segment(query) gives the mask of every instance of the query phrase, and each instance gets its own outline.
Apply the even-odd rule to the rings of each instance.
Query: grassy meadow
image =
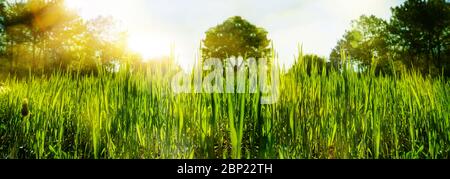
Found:
[[[308,74],[307,67],[300,53],[295,67],[288,72],[281,71],[278,104],[262,105],[259,100],[262,94],[206,94],[198,93],[174,94],[170,84],[173,72],[164,73],[154,69],[132,71],[125,66],[117,73],[102,71],[96,75],[82,75],[75,73],[57,72],[43,77],[32,75],[23,79],[8,77],[0,84],[0,158],[53,159],[181,159],[228,158],[299,159],[424,159],[450,158],[450,82],[440,78],[428,78],[410,71],[397,76],[376,76],[374,71],[358,73],[348,67],[341,71],[323,71],[315,64]]]

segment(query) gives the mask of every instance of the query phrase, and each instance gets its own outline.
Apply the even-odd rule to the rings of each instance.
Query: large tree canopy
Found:
[[[449,51],[450,43],[450,3],[446,2],[446,0],[408,0],[402,5],[392,9],[393,14],[389,28],[391,35],[391,45],[396,48],[393,49],[403,57],[404,65],[427,68],[423,70],[429,70],[429,68],[434,67],[440,68],[447,64],[449,56],[445,57],[445,54]]]
[[[421,71],[425,74],[440,75],[443,69],[450,76],[450,4],[444,0],[407,0],[405,3],[397,7],[392,8],[392,16],[390,21],[388,22],[374,16],[361,16],[358,20],[354,21],[352,29],[346,32],[342,39],[338,43],[336,47],[332,52],[330,59],[336,66],[338,66],[343,52],[350,61],[359,63],[363,69],[367,69],[366,67],[372,66],[372,62],[376,59],[378,71],[391,72],[393,67],[398,71],[405,67]]]
[[[331,69],[331,65],[330,63],[326,61],[326,59],[315,54],[305,54],[307,55],[302,55],[297,58],[297,60],[292,67],[288,72],[289,75],[293,75],[298,78],[299,77],[303,75],[321,74],[324,72],[329,72]]]
[[[64,0],[27,0],[29,1],[6,2],[4,1],[0,3],[0,20],[1,24],[0,35],[1,46],[0,55],[0,69],[4,71],[8,65],[11,72],[27,71],[30,69],[38,72],[44,69],[80,70],[85,70],[89,71],[96,70],[99,63],[103,65],[123,58],[126,54],[126,34],[114,30],[114,19],[102,17],[87,21],[83,19],[75,12],[65,7]]]
[[[270,41],[267,37],[267,31],[262,28],[257,27],[239,16],[228,18],[225,22],[210,29],[206,33],[206,37],[203,41],[202,53],[203,59],[214,58],[225,59],[229,57],[238,57],[240,56],[249,58],[252,57],[257,59],[268,56],[270,52]]]
[[[364,68],[368,67],[373,64],[373,60],[378,60],[378,68],[384,68],[387,63],[388,59],[387,33],[386,30],[387,22],[381,19],[374,16],[361,16],[357,21],[353,21],[353,25],[352,29],[346,32],[342,39],[338,42],[337,46],[333,50],[330,59],[335,64],[337,64],[344,52],[346,56],[350,61],[360,63],[360,66]]]

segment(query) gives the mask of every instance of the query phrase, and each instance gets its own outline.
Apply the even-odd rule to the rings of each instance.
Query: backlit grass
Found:
[[[375,76],[373,72],[359,74],[350,70],[321,72],[316,65],[311,74],[306,73],[306,67],[300,55],[295,69],[281,75],[280,96],[278,103],[271,105],[260,105],[261,94],[174,94],[170,85],[172,73],[163,74],[157,71],[147,71],[131,72],[124,67],[117,73],[102,72],[97,76],[83,76],[75,74],[56,73],[44,78],[32,76],[22,81],[9,76],[0,89],[0,158],[7,158],[142,158],[293,158],[300,159],[333,158],[450,158],[450,83],[442,79],[433,79],[410,73],[390,77]],[[24,107],[28,113],[24,116]]]

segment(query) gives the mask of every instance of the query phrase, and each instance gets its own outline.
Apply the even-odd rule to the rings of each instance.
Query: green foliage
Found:
[[[66,7],[63,0],[30,0],[5,3],[1,11],[4,22],[4,34],[2,32],[3,52],[0,57],[4,61],[0,63],[0,68],[8,70],[2,70],[2,73],[9,73],[21,76],[30,72],[37,73],[50,73],[55,70],[70,71],[83,71],[88,73],[97,71],[97,66],[107,65],[115,61],[123,61],[131,56],[126,47],[126,33],[120,31],[112,18],[108,17],[99,17],[95,19],[87,21],[83,19],[76,13]]]
[[[345,65],[341,72],[333,70],[326,74],[313,70],[308,75],[305,68],[298,68],[298,72],[281,76],[279,103],[271,105],[260,105],[259,94],[173,94],[169,82],[170,77],[158,72],[141,71],[132,73],[127,66],[117,73],[101,73],[96,76],[89,76],[66,73],[55,73],[48,78],[32,78],[26,81],[10,78],[0,87],[7,90],[0,90],[0,158],[54,158],[61,159],[114,158],[136,159],[145,158],[262,158],[308,159],[351,158],[425,159],[448,158],[450,154],[450,83],[441,79],[425,78],[414,72],[406,72],[400,77],[376,77],[374,72],[358,74]],[[302,59],[308,59],[299,54],[298,63],[305,64]],[[22,115],[25,102],[28,115]]]
[[[374,16],[366,16],[362,15],[358,20],[354,21],[352,29],[346,32],[344,36],[333,50],[330,57],[330,61],[335,64],[338,64],[344,52],[349,61],[358,63],[360,68],[365,69],[369,68],[373,64],[373,60],[377,60],[377,67],[379,71],[388,72],[392,72],[389,68],[390,61],[389,54],[389,47],[387,43],[388,37],[387,26],[387,22]]]
[[[393,15],[389,28],[394,49],[398,53],[403,57],[406,66],[418,68],[423,71],[432,73],[434,72],[441,73],[436,69],[449,68],[450,57],[445,55],[449,53],[450,45],[450,3],[448,3],[444,0],[408,0],[402,5],[392,9]]]
[[[409,70],[417,70],[424,74],[429,74],[433,76],[441,76],[444,72],[448,76],[450,73],[449,67],[450,61],[450,4],[443,0],[407,0],[405,3],[397,7],[392,8],[392,16],[391,21],[387,22],[374,16],[361,16],[358,20],[353,22],[353,26],[351,30],[347,31],[336,47],[331,53],[330,60],[335,66],[339,66],[339,60],[344,56],[350,60],[358,63],[362,70],[367,70],[372,64],[376,64],[377,73],[390,74],[401,71],[405,67]]]
[[[305,73],[309,75],[316,74],[329,73],[332,69],[333,67],[330,62],[327,62],[326,59],[313,54],[309,54],[305,55],[300,54],[295,63],[289,70],[288,74],[291,75],[299,75],[299,73],[302,73],[307,72]]]
[[[230,57],[252,57],[256,59],[270,56],[270,41],[267,37],[267,32],[262,28],[257,27],[239,16],[228,18],[225,22],[210,29],[206,33],[206,37],[203,41],[202,54],[204,59],[214,58],[223,59]]]
[[[0,0],[0,55],[4,54],[5,50],[5,6],[6,8],[5,0]]]
[[[450,157],[450,83],[442,78],[423,77],[420,73],[424,70],[402,69],[402,75],[397,75],[400,68],[399,62],[421,66],[432,59],[435,69],[446,63],[433,61],[448,59],[448,28],[446,16],[448,5],[436,0],[423,1],[409,0],[402,6],[393,9],[394,15],[390,23],[373,16],[362,16],[338,44],[331,56],[331,63],[315,55],[303,55],[300,49],[295,65],[287,74],[281,74],[279,91],[281,95],[277,104],[261,105],[262,94],[204,94],[200,93],[174,94],[169,83],[174,73],[181,70],[174,65],[173,55],[166,61],[145,63],[134,60],[140,58],[124,49],[126,33],[114,30],[114,21],[109,18],[98,18],[87,22],[64,8],[59,1],[30,0],[26,2],[6,3],[0,9],[3,31],[2,40],[5,52],[1,54],[0,70],[4,71],[5,66],[9,64],[11,74],[25,69],[30,78],[22,79],[10,74],[0,85],[0,158],[79,159],[94,158],[292,158],[298,159],[355,158],[433,159]],[[210,29],[206,34],[202,49],[203,58],[225,58],[234,56],[275,58],[269,47],[266,31],[253,25],[239,17],[232,17],[222,24]],[[117,61],[122,62],[120,70],[111,70],[114,66],[103,67]],[[32,74],[37,71],[51,69],[50,75],[44,76]],[[362,72],[356,72],[353,68],[353,62],[361,62]],[[390,76],[376,75],[380,73],[392,72]],[[413,22],[421,14],[424,18]],[[428,22],[426,18],[436,18]]]

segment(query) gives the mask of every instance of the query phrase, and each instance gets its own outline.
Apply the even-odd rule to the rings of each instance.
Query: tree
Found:
[[[118,61],[125,56],[127,52],[126,45],[126,34],[115,30],[113,18],[100,17],[93,20],[87,21],[83,19],[76,13],[65,7],[64,0],[28,0],[24,1],[11,2],[7,1],[1,6],[0,13],[4,33],[0,30],[0,39],[4,44],[3,53],[0,53],[2,59],[8,59],[7,63],[0,63],[3,66],[8,63],[10,64],[10,73],[18,74],[20,71],[28,73],[28,70],[39,72],[45,70],[73,70],[91,72],[96,70],[98,65],[106,65],[112,61]]]
[[[81,18],[75,12],[71,11],[66,8],[63,0],[29,0],[26,5],[27,9],[32,15],[31,25],[28,27],[31,32],[31,36],[30,40],[32,58],[30,59],[32,67],[35,70],[44,65],[54,65],[50,67],[57,67],[65,69],[69,67],[72,59],[66,53],[71,46],[70,42],[72,42],[84,31],[75,30],[81,21]],[[40,51],[44,51],[42,57],[38,54]]]
[[[236,57],[257,58],[255,59],[266,57],[270,54],[270,41],[267,37],[268,32],[262,28],[257,27],[239,16],[228,18],[225,22],[210,29],[206,33],[206,37],[203,41],[202,54],[204,60],[211,58],[226,59],[229,57]]]
[[[382,19],[372,16],[367,16],[363,15],[357,20],[352,22],[352,26],[351,30],[347,31],[332,52],[330,58],[331,63],[335,66],[339,66],[344,54],[350,62],[358,64],[361,69],[366,69],[373,64],[373,60],[377,60],[377,65],[378,71],[388,72],[392,70],[389,67],[389,47],[387,42],[388,36],[387,27],[388,23]]]
[[[4,43],[3,49],[2,58],[7,59],[7,63],[9,63],[10,72],[12,72],[14,68],[18,55],[24,48],[24,44],[29,37],[29,31],[28,27],[30,26],[32,17],[30,13],[27,12],[26,8],[25,3],[21,2],[12,3],[7,1],[2,2],[2,7],[1,14],[2,18],[3,34],[2,33]]]
[[[6,7],[5,0],[0,0],[0,57],[4,55],[5,51],[6,40],[5,31],[5,9]]]
[[[49,60],[46,58],[39,58],[39,54],[47,54],[43,51],[47,50],[44,45],[50,38],[54,38],[56,33],[54,29],[62,26],[66,23],[78,17],[74,13],[67,11],[62,0],[30,0],[26,1],[19,1],[13,2],[7,1],[3,3],[1,12],[2,14],[4,31],[3,35],[5,43],[4,48],[4,53],[2,53],[2,57],[9,59],[10,67],[10,72],[16,71],[21,68],[28,68],[36,69],[41,59]]]
[[[87,23],[87,27],[90,38],[89,46],[93,47],[101,61],[101,63],[106,64],[112,61],[121,59],[125,55],[126,51],[127,34],[120,29],[119,30],[118,26],[115,21],[112,17],[98,17],[88,22]]]
[[[289,71],[288,74],[294,75],[296,77],[302,76],[304,74],[310,75],[317,74],[321,75],[324,71],[327,72],[327,73],[331,71],[331,67],[330,63],[327,63],[326,59],[314,54],[308,54],[304,55],[301,55],[293,66]]]
[[[264,58],[269,58],[270,52],[270,41],[267,36],[268,32],[262,28],[256,26],[239,16],[235,16],[228,19],[223,23],[209,29],[206,33],[206,37],[203,41],[203,44],[201,48],[203,61],[214,58],[222,60],[223,63],[226,63],[227,59],[234,57],[236,58],[241,57],[245,59],[253,58],[257,60]],[[262,108],[262,104],[260,102],[257,108],[259,119],[256,124],[259,134],[262,134],[262,130],[263,120],[261,112]],[[212,121],[218,120],[216,102],[217,101],[215,95],[211,92],[212,106]],[[256,140],[261,148],[264,148],[264,137],[261,135]],[[207,149],[212,157],[215,149],[212,145],[208,145],[206,151]],[[235,71],[242,67],[245,67],[245,63],[238,64],[236,59]],[[237,72],[233,77],[237,79]],[[215,136],[208,136],[209,139]],[[262,94],[259,98],[262,100]],[[224,69],[224,76],[226,71]]]
[[[403,60],[408,67],[413,67],[417,68],[422,67],[424,71],[437,71],[430,69],[448,67],[449,57],[445,57],[444,54],[448,53],[450,45],[450,4],[444,0],[408,0],[402,5],[391,9],[393,14],[389,28],[391,34],[390,43],[394,50],[399,54],[404,57]]]

